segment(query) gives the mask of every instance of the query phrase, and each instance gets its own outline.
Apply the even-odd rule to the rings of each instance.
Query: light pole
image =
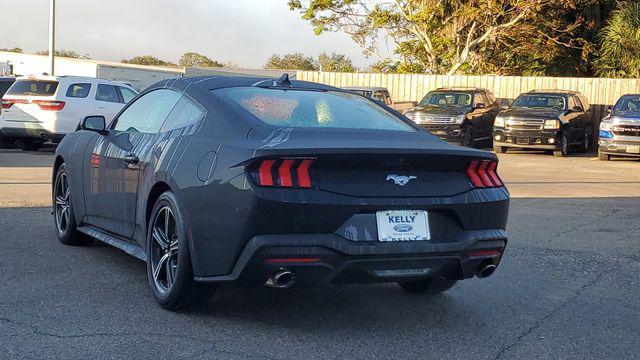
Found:
[[[49,73],[52,77],[54,75],[55,67],[55,0],[50,0],[50,8],[49,31],[49,64],[50,66]]]

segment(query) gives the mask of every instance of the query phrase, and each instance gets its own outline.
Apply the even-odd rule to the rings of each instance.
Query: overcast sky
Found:
[[[223,62],[231,61],[242,67],[262,67],[272,53],[301,52],[315,57],[322,52],[335,52],[347,54],[358,67],[371,63],[362,54],[361,50],[344,34],[329,33],[318,36],[314,35],[311,26],[299,18],[301,14],[289,10],[285,0],[100,0],[57,0],[57,49],[73,50],[100,60],[118,61],[135,56],[149,54],[175,63],[184,52],[194,51]],[[0,48],[21,47],[28,53],[48,48],[48,22],[49,0],[0,0]]]

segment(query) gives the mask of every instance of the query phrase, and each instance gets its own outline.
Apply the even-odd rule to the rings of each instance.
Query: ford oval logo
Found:
[[[414,228],[410,225],[406,224],[398,224],[394,226],[393,229],[398,232],[408,232],[412,230]]]

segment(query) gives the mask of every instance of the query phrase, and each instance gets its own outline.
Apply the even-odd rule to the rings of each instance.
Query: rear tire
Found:
[[[151,215],[147,231],[147,277],[154,296],[158,304],[166,310],[175,311],[197,307],[203,305],[214,290],[210,285],[195,283],[186,231],[186,228],[176,198],[172,192],[167,191],[158,198]]]
[[[561,149],[559,150],[554,150],[553,153],[555,157],[564,157],[568,155],[568,147],[569,147],[568,143],[568,139],[566,135],[567,134],[563,134],[561,138]]]
[[[494,145],[493,148],[495,153],[499,153],[502,154],[506,153],[507,149],[508,148],[504,146],[500,146]]]
[[[590,145],[590,137],[588,132],[585,132],[583,141],[578,146],[578,152],[583,153],[587,153]]]
[[[448,279],[440,277],[434,277],[415,281],[398,282],[398,285],[405,291],[409,293],[416,294],[422,294],[433,295],[441,293],[448,290],[454,286],[457,282],[457,280]]]
[[[13,139],[6,138],[0,137],[0,149],[10,149],[15,148],[15,143]]]
[[[52,191],[52,201],[53,207],[54,223],[58,240],[65,245],[76,246],[88,244],[92,239],[88,236],[78,231],[73,208],[71,192],[71,185],[68,179],[67,165],[63,163],[57,170]]]
[[[598,159],[602,161],[609,161],[611,159],[611,155],[604,153],[599,147],[598,149]]]
[[[16,142],[19,148],[24,151],[37,151],[41,148],[44,143],[45,142],[41,140],[25,139],[20,139],[16,141]]]

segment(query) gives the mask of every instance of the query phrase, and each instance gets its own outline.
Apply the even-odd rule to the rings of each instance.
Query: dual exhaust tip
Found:
[[[282,289],[286,288],[290,288],[294,286],[296,282],[296,277],[294,273],[288,269],[280,268],[273,273],[265,282],[265,286]],[[475,273],[478,278],[486,278],[490,276],[494,273],[496,269],[496,265],[489,263],[481,264]]]
[[[296,278],[294,273],[286,269],[282,268],[275,271],[271,277],[269,277],[265,283],[266,286],[274,288],[289,288],[296,284]]]

